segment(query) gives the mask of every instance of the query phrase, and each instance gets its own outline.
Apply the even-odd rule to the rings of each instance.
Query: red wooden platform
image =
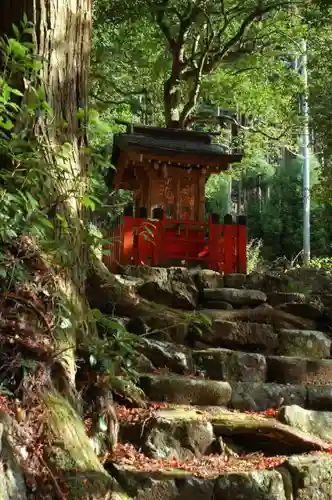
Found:
[[[158,219],[150,219],[125,215],[121,224],[109,235],[112,242],[108,249],[110,255],[104,255],[104,262],[110,270],[115,271],[118,265],[143,265],[164,267],[170,264],[180,263],[188,265],[196,263],[201,263],[203,267],[228,274],[233,273],[246,273],[246,257],[247,229],[245,223],[245,218],[239,216],[237,224],[231,223],[231,216],[226,216],[223,224],[218,223],[215,217],[211,216],[208,223],[198,222],[187,220],[175,220],[166,218],[160,213]]]

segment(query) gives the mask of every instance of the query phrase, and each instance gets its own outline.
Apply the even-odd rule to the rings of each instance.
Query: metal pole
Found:
[[[302,137],[303,171],[303,257],[304,265],[308,265],[310,261],[310,170],[309,147],[309,118],[308,95],[307,59],[307,50],[306,41],[302,40],[301,46],[302,50],[302,55],[301,74],[303,78],[304,88],[304,92],[302,98],[302,111],[304,122]]]

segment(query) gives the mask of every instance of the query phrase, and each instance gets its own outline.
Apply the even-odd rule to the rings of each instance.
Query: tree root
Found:
[[[91,263],[88,279],[87,296],[91,307],[96,308],[107,314],[117,314],[124,317],[133,318],[142,317],[146,325],[149,327],[150,331],[167,332],[175,342],[183,343],[193,318],[191,314],[180,310],[176,310],[168,307],[151,302],[139,296],[133,288],[123,284],[113,275],[109,271],[105,265],[95,257]]]
[[[258,439],[263,437],[280,442],[287,446],[291,449],[296,448],[297,450],[305,452],[315,450],[329,451],[329,444],[317,437],[315,437],[304,432],[282,423],[273,418],[267,418],[262,416],[233,412],[225,412],[214,416],[211,422],[217,435],[229,436],[240,435],[251,435]]]

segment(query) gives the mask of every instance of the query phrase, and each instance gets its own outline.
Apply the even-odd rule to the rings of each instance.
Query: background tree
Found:
[[[219,68],[228,69],[238,63],[242,64],[254,54],[262,56],[266,50],[280,50],[280,44],[284,45],[285,41],[280,34],[293,27],[290,15],[293,10],[293,2],[283,1],[278,2],[224,1],[216,6],[215,2],[198,2],[186,1],[176,2],[169,0],[159,2],[137,1],[134,6],[124,3],[120,6],[116,2],[111,4],[103,0],[99,0],[96,9],[96,22],[104,27],[106,19],[118,24],[117,28],[112,30],[113,44],[127,33],[129,28],[131,32],[129,46],[133,39],[138,42],[135,48],[141,47],[140,39],[146,43],[147,50],[143,51],[158,73],[157,86],[163,85],[163,102],[165,119],[167,126],[184,126],[198,102],[204,81]],[[138,48],[139,56],[132,59],[135,63],[131,70],[136,73],[142,60],[142,50]],[[155,52],[150,51],[151,43],[155,46]],[[101,22],[101,14],[105,19]]]

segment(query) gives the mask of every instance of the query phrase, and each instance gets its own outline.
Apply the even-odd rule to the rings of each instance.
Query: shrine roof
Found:
[[[114,135],[112,164],[116,164],[116,160],[121,150],[128,153],[132,152],[142,154],[146,153],[157,156],[163,156],[176,157],[176,161],[181,162],[181,156],[189,156],[197,157],[198,163],[200,157],[205,157],[225,159],[230,163],[241,161],[242,155],[238,155],[228,154],[221,145],[212,143],[212,138],[215,134],[179,129],[171,129],[141,126],[133,126],[125,133]]]

